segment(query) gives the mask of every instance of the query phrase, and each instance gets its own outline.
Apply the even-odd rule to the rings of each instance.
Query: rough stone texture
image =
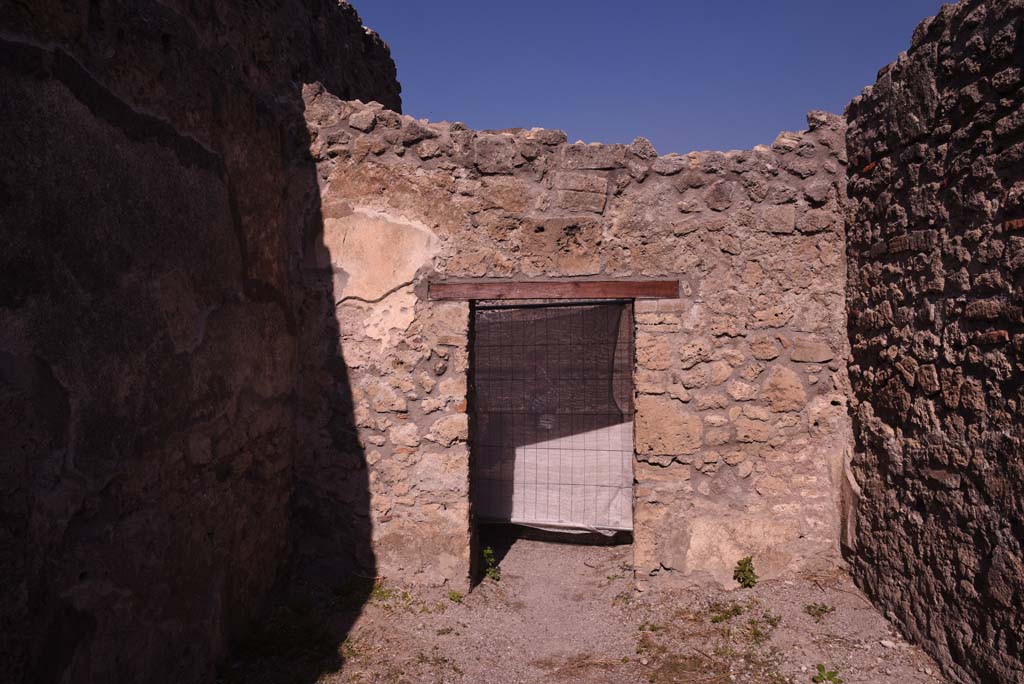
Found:
[[[324,0],[265,3],[42,0],[0,4],[0,358],[0,658],[6,682],[212,682],[214,664],[256,610],[285,558],[296,451],[295,397],[310,339],[302,335],[312,302],[327,298],[305,292],[297,273],[300,250],[320,240],[318,189],[302,114],[301,82],[315,82],[345,98],[377,99],[398,108],[398,85],[386,45],[364,29],[351,7]],[[340,373],[334,401],[343,405],[348,383]]]
[[[481,131],[403,116],[388,50],[344,2],[287,0],[267,10],[232,2],[43,2],[0,6],[0,367],[0,577],[0,649],[6,680],[41,682],[208,680],[227,644],[241,633],[287,557],[330,578],[355,570],[412,583],[469,587],[472,527],[469,499],[468,304],[427,300],[426,278],[668,278],[680,280],[683,299],[636,303],[635,565],[641,582],[730,585],[735,560],[753,554],[759,574],[770,578],[834,563],[840,537],[858,580],[912,638],[926,645],[959,682],[1023,682],[1020,616],[1024,611],[1022,392],[1024,220],[1024,1],[963,1],[920,25],[910,47],[848,111],[850,130],[839,117],[812,111],[808,128],[747,151],[659,155],[643,137],[628,145],[568,144],[560,130]],[[852,341],[857,445],[851,467],[846,366]],[[848,263],[842,259],[847,185]]]
[[[469,453],[466,440],[467,305],[426,300],[425,279],[433,278],[679,278],[685,295],[681,300],[637,302],[635,309],[637,369],[635,559],[641,581],[730,584],[736,560],[751,553],[765,577],[838,560],[838,486],[849,436],[846,369],[844,227],[840,201],[845,192],[844,124],[839,117],[812,112],[809,131],[782,134],[773,144],[746,151],[658,156],[646,139],[627,145],[568,144],[562,132],[541,130],[470,131],[460,124],[430,123],[307,88],[306,111],[320,177],[325,217],[343,217],[364,252],[378,254],[379,264],[334,261],[335,277],[349,283],[371,278],[382,299],[338,299],[338,321],[346,365],[353,378],[360,439],[368,445],[375,552],[381,573],[406,581],[463,585],[468,579],[471,523],[467,502]],[[415,264],[389,250],[371,227],[382,222],[415,236],[429,234]],[[343,490],[346,474],[321,469],[312,479]]]
[[[1018,0],[990,2],[972,1],[948,6],[916,28],[909,51],[880,72],[878,82],[849,106],[849,270],[848,299],[857,445],[853,468],[860,489],[851,484],[843,499],[856,516],[847,532],[846,549],[856,579],[908,635],[931,652],[957,682],[1024,682],[1024,425],[1022,421],[1024,330],[1022,283],[1024,242],[1024,90],[1021,85],[1024,62],[1024,4]]]

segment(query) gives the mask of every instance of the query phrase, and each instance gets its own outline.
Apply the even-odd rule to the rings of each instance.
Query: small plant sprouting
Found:
[[[748,620],[746,632],[752,644],[758,646],[766,642],[771,638],[772,634],[781,622],[781,617],[767,610],[762,612],[761,618],[753,617]]]
[[[743,613],[744,607],[736,603],[724,604],[716,602],[709,606],[710,616],[710,621],[715,624],[725,622]]]
[[[463,601],[463,594],[459,592],[454,590],[450,590],[447,595],[448,598],[451,602],[461,604]]]
[[[501,571],[496,561],[495,555],[492,547],[488,546],[483,548],[484,574],[486,578],[491,579],[498,583],[501,579]]]
[[[751,556],[748,556],[738,561],[734,570],[734,580],[738,582],[742,588],[753,588],[757,583],[758,577],[755,571]]]
[[[827,615],[835,611],[834,607],[830,605],[822,603],[811,603],[804,607],[804,612],[813,618],[816,623],[821,623]]]
[[[383,581],[378,579],[374,583],[369,598],[370,602],[377,603],[385,603],[396,597],[397,593],[395,590],[386,586]]]
[[[828,670],[824,664],[817,664],[816,668],[817,672],[812,678],[812,682],[819,684],[823,683],[830,684],[842,684],[844,680],[839,676],[839,672],[836,670]]]
[[[615,596],[612,600],[612,605],[628,605],[632,603],[633,599],[632,591],[630,589],[626,589]]]
[[[766,641],[770,636],[770,629],[765,629],[760,620],[753,618],[748,621],[748,629],[750,640],[756,645],[760,645]]]
[[[359,657],[362,653],[362,652],[358,645],[351,639],[346,639],[340,646],[339,651],[344,660],[351,660]]]

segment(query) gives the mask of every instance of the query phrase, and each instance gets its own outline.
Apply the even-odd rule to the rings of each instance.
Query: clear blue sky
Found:
[[[352,0],[366,24],[379,32],[391,47],[402,85],[404,113],[433,120],[461,121],[475,128],[541,127],[565,129],[572,141],[628,142],[639,134],[651,139],[660,153],[710,149],[738,149],[772,141],[779,131],[805,129],[805,112],[813,108],[839,112],[864,86],[874,82],[877,70],[908,48],[913,29],[925,17],[936,13],[942,4],[937,0],[637,0],[629,2],[598,0]]]

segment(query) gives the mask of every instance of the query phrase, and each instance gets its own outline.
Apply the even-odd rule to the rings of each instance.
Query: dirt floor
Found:
[[[271,615],[238,660],[226,667],[220,680],[226,684],[389,683],[394,684],[578,682],[590,684],[667,683],[712,684],[738,682],[775,684],[804,682],[889,683],[945,682],[933,660],[902,640],[844,574],[759,582],[754,588],[729,591],[634,591],[631,587],[631,547],[561,544],[523,539],[494,543],[497,579],[487,578],[467,596],[442,592],[414,594],[384,581],[297,593]]]

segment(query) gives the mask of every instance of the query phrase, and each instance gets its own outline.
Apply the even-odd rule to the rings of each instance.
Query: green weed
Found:
[[[835,611],[834,607],[827,604],[819,603],[811,603],[804,607],[804,612],[813,618],[816,623],[821,623],[827,615]]]
[[[723,623],[743,613],[745,608],[739,604],[734,602],[727,604],[716,602],[709,606],[710,621],[715,624]]]
[[[817,672],[812,678],[812,682],[819,684],[823,683],[830,684],[842,684],[844,680],[839,676],[839,672],[836,670],[828,670],[824,664],[818,664],[816,667]]]
[[[751,556],[747,556],[737,562],[734,572],[734,580],[738,582],[742,588],[753,588],[757,583],[758,577],[755,571]]]
[[[497,582],[501,580],[501,570],[497,563],[493,548],[488,546],[483,548],[482,552],[484,565],[484,574],[486,578],[491,579]]]

